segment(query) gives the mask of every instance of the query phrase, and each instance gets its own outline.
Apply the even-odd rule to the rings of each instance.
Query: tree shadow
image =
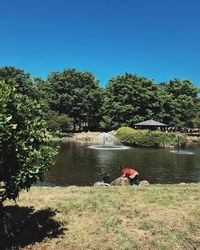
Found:
[[[45,238],[52,238],[60,236],[58,235],[63,235],[63,231],[62,222],[57,221],[53,218],[56,214],[57,211],[51,210],[50,208],[37,211],[32,207],[20,207],[16,205],[14,206],[5,206],[0,212],[0,249],[19,249],[24,246],[38,242],[40,242]]]

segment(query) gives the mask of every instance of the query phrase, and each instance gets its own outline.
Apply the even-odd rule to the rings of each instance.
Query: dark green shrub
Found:
[[[49,110],[48,112],[44,114],[44,118],[47,124],[47,127],[48,131],[54,132],[58,131],[63,132],[67,132],[71,130],[72,130],[73,124],[73,119],[68,116],[69,115],[63,114],[59,114],[59,113],[55,111]]]
[[[120,139],[122,143],[128,144],[133,146],[144,147],[163,147],[172,145],[172,146],[176,145],[176,143],[177,133],[168,133],[159,131],[141,130],[135,130],[131,128],[127,127],[122,127],[116,131],[116,137]],[[187,138],[183,135],[181,135],[180,140],[181,145],[185,144]]]

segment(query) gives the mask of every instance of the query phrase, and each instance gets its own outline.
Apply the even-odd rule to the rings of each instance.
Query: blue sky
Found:
[[[45,78],[51,71],[60,71],[66,68],[75,68],[82,71],[91,71],[103,86],[114,76],[128,72],[151,78],[158,82],[167,81],[176,77],[189,79],[195,84],[200,86],[200,72],[199,68],[200,56],[200,0],[194,0],[6,0],[0,0],[0,26],[1,30],[0,47],[0,66],[11,65],[21,68],[30,73],[33,77],[38,76]]]

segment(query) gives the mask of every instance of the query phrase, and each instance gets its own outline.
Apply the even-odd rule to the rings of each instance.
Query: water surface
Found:
[[[113,180],[121,174],[119,170],[120,167],[127,167],[136,169],[140,173],[139,180],[147,179],[151,183],[159,184],[168,183],[179,183],[183,182],[187,183],[194,182],[200,182],[200,145],[195,145],[187,146],[186,149],[195,153],[194,155],[179,155],[170,153],[170,149],[159,149],[137,148],[131,148],[124,150],[97,150],[89,148],[87,144],[73,142],[69,142],[61,145],[60,151],[56,159],[56,163],[46,175],[45,178],[46,182],[53,185],[59,185],[63,186],[74,185],[80,186],[91,185],[96,181],[100,181],[104,172],[108,172],[110,175],[110,179]]]

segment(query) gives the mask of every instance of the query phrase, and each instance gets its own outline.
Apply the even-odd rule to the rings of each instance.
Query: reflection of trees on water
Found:
[[[133,148],[126,150],[99,150],[89,149],[86,145],[72,142],[62,145],[59,155],[58,154],[56,164],[46,176],[46,180],[51,183],[58,185],[91,185],[95,182],[101,180],[102,174],[107,171],[110,175],[111,181],[120,175],[119,167],[126,167],[135,168],[140,174],[139,178],[148,180],[152,183],[169,183],[192,182],[198,182],[200,174],[200,147],[194,148],[196,154],[192,156],[186,155],[178,155],[170,153],[170,149],[159,149],[137,148]],[[189,151],[194,150],[190,148]]]
[[[58,185],[65,185],[63,186],[72,185],[89,185],[93,184],[93,180],[96,180],[97,173],[99,173],[100,169],[99,165],[96,161],[96,155],[90,150],[82,143],[71,142],[62,145],[59,153],[57,157],[55,166],[50,169],[52,170],[48,172],[45,179],[49,182]]]

